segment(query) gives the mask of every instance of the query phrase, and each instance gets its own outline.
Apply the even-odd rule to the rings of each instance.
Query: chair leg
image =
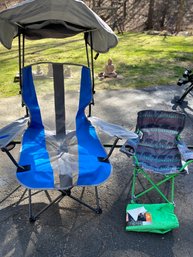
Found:
[[[96,186],[95,189],[96,203],[97,207],[96,212],[97,214],[101,214],[102,213],[102,209],[100,207],[99,201],[100,199],[98,195],[98,189]]]
[[[38,217],[50,207],[55,203],[61,201],[64,196],[65,196],[67,195],[62,193],[48,204],[38,212],[35,214],[33,214],[32,209],[32,196],[30,188],[29,190],[29,221],[31,222],[35,222],[37,218]]]
[[[85,186],[84,188],[83,186],[80,198],[82,200],[85,190]]]
[[[166,178],[162,180],[157,183],[154,183],[150,177],[142,170],[137,170],[137,167],[134,171],[133,178],[132,192],[132,196],[131,203],[134,203],[136,199],[137,199],[146,194],[152,190],[156,190],[164,200],[168,203],[173,203],[174,201],[174,183],[175,177],[178,175],[174,174],[170,175],[171,176],[166,176]],[[152,186],[149,188],[140,193],[137,193],[135,196],[135,189],[136,177],[138,173],[137,172],[141,173],[150,183]],[[168,181],[170,180],[172,184],[171,185],[171,193],[170,200],[165,196],[159,188],[159,186]]]
[[[35,221],[33,218],[32,211],[32,202],[31,189],[28,190],[29,204],[29,218],[30,222]]]
[[[174,205],[174,193],[175,187],[174,189],[175,183],[175,177],[172,177],[171,180],[171,201]]]
[[[27,189],[25,189],[20,198],[17,202],[16,205],[18,206],[22,201],[26,199],[26,197],[24,197],[27,192]]]
[[[4,202],[6,200],[13,194],[22,186],[20,185],[18,186],[13,190],[4,198],[0,201],[0,204]]]
[[[142,190],[143,193],[146,189],[141,181],[139,177],[137,177],[137,179],[142,188],[143,192]],[[147,195],[146,195],[150,202],[153,203],[151,198],[148,193],[147,191]],[[136,196],[136,198],[137,198],[137,197]]]
[[[52,202],[52,200],[47,190],[44,191],[50,203]]]
[[[132,181],[131,196],[131,203],[135,203],[135,198],[136,200],[135,194],[135,190],[136,180],[138,169],[136,168],[135,167],[133,173],[132,177]]]
[[[80,199],[72,195],[71,194],[71,189],[65,190],[58,190],[62,193],[60,195],[53,200],[52,201],[47,191],[45,189],[45,193],[51,203],[48,204],[38,212],[35,214],[33,214],[32,207],[32,196],[31,189],[28,190],[29,196],[28,194],[29,200],[29,221],[31,222],[35,222],[38,217],[50,207],[55,203],[57,202],[57,203],[61,201],[65,196],[67,196],[72,199],[86,207],[93,211],[97,214],[101,214],[102,213],[102,209],[100,208],[99,201],[98,190],[96,186],[95,188],[96,206],[96,208],[93,207],[84,202]],[[83,193],[85,189],[86,188],[83,188]]]
[[[81,199],[76,198],[76,197],[71,195],[71,189],[67,190],[60,190],[61,194],[53,200],[51,198],[47,190],[44,190],[47,197],[50,203],[48,204],[38,212],[35,214],[33,213],[32,206],[32,196],[33,196],[41,192],[42,190],[39,191],[32,194],[32,190],[30,189],[25,189],[25,190],[17,203],[17,205],[22,201],[28,198],[29,204],[29,211],[28,209],[29,215],[29,221],[31,222],[35,222],[38,217],[56,202],[60,202],[65,196],[67,196],[74,200],[93,211],[97,214],[101,214],[102,213],[102,209],[100,207],[99,200],[98,189],[96,186],[95,188],[96,208],[93,207],[82,201],[82,199],[85,189],[85,187],[84,186],[82,191],[81,198]],[[0,201],[0,203],[2,203],[10,196],[18,190],[21,186],[20,184],[18,187],[14,189],[10,194]],[[28,191],[28,196],[24,197],[27,191]]]
[[[155,184],[148,175],[144,172],[143,174],[150,183],[152,186],[161,196],[166,202],[170,203],[170,202],[162,192],[159,188],[158,185],[159,184]]]
[[[99,201],[98,190],[96,186],[95,189],[95,193],[96,201],[96,205],[97,207],[95,208],[89,205],[83,201],[76,197],[70,194],[68,196],[72,199],[76,201],[89,209],[93,211],[97,214],[101,214],[102,212],[102,210],[99,205]]]

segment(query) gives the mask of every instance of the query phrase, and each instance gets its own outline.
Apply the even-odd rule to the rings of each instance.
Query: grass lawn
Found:
[[[119,35],[119,45],[105,54],[101,54],[95,62],[95,75],[102,71],[109,57],[111,57],[116,68],[117,73],[123,77],[122,79],[106,80],[100,81],[96,78],[96,89],[105,89],[136,88],[141,88],[154,85],[165,85],[176,84],[176,82],[181,75],[185,68],[193,68],[193,37],[173,36],[169,36],[165,38],[162,36],[153,36],[140,33],[124,33],[124,35]],[[68,39],[54,39],[34,41],[26,41],[26,64],[42,61],[75,62],[78,63],[86,64],[85,46],[81,35]],[[18,61],[17,40],[15,40],[11,50],[7,50],[0,44],[0,69],[1,73],[0,80],[0,97],[12,96],[18,94],[20,84],[12,82],[18,70]]]

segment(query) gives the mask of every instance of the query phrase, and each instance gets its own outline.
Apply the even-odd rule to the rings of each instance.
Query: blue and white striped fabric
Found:
[[[65,189],[76,185],[83,186],[87,186],[98,185],[107,180],[111,173],[111,164],[108,162],[103,162],[99,161],[98,157],[106,157],[107,155],[97,136],[95,129],[86,117],[85,110],[92,100],[92,88],[89,68],[82,66],[80,88],[79,104],[76,117],[74,117],[76,126],[76,132],[70,134],[64,131],[63,143],[62,147],[57,143],[58,135],[53,135],[51,143],[54,145],[56,154],[55,153],[54,157],[48,146],[47,134],[42,117],[34,84],[32,72],[32,67],[28,66],[23,69],[23,82],[22,95],[25,103],[29,110],[30,116],[30,124],[23,136],[22,145],[20,156],[19,164],[23,166],[30,165],[30,170],[22,172],[17,172],[17,180],[28,188],[41,189]],[[77,147],[77,159],[75,153],[71,154],[68,150],[64,150],[64,143],[71,134],[76,138],[77,145],[73,145],[73,149]],[[57,139],[55,145],[53,139]],[[76,175],[76,180],[72,179]],[[70,158],[70,164],[65,162],[69,162]]]

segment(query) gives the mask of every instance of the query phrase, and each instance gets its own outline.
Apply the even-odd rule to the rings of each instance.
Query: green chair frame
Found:
[[[193,160],[190,160],[186,162],[185,163],[179,171],[179,173],[171,174],[164,175],[164,178],[159,181],[160,182],[155,183],[149,174],[142,169],[138,167],[138,160],[136,155],[133,156],[135,163],[136,161],[136,165],[134,168],[132,177],[131,196],[131,203],[134,203],[141,197],[153,190],[156,190],[161,197],[165,202],[174,204],[175,183],[175,178],[179,175],[184,175],[188,173],[186,172],[185,171],[186,167],[193,162]],[[136,184],[139,174],[140,174],[147,179],[147,180],[151,185],[150,187],[141,192],[137,193],[136,192]],[[167,182],[169,181],[171,182],[170,191],[170,195],[169,197],[164,194],[160,188],[160,186]]]
[[[180,135],[184,127],[185,121],[185,115],[174,112],[162,111],[149,110],[145,111],[138,112],[138,118],[136,130],[136,134],[138,135],[138,140],[130,140],[129,138],[121,148],[120,151],[124,153],[129,157],[133,157],[134,168],[133,171],[132,176],[130,180],[130,189],[129,191],[131,195],[130,200],[132,204],[138,202],[141,197],[146,195],[150,198],[147,194],[154,190],[160,195],[163,202],[174,204],[175,182],[175,178],[179,175],[184,175],[188,173],[187,167],[193,162],[193,153],[185,144],[181,139]],[[166,173],[160,174],[162,178],[158,182],[153,178],[152,178],[155,173],[151,172],[152,175],[140,165],[140,161],[137,154],[137,148],[141,141],[141,137],[142,131],[139,126],[145,127],[147,124],[147,131],[148,129],[148,121],[145,125],[139,121],[139,116],[143,118],[146,114],[150,122],[151,122],[150,127],[155,125],[155,127],[159,128],[159,125],[156,124],[156,119],[154,120],[154,116],[158,115],[158,120],[160,117],[159,115],[165,116],[163,115],[171,115],[171,117],[175,116],[180,118],[182,120],[177,119],[177,123],[179,120],[178,128],[175,135],[176,144],[183,160],[182,165],[176,172],[172,173]],[[170,182],[170,190],[167,196],[160,187],[166,182]],[[149,182],[150,186],[144,187],[144,186],[140,179],[141,176]],[[141,185],[143,189],[141,192],[137,191],[137,184],[138,180]],[[166,127],[172,125],[172,121],[169,121]],[[161,123],[164,121],[162,117]],[[174,117],[174,124],[176,121]],[[153,149],[153,145],[151,148]]]

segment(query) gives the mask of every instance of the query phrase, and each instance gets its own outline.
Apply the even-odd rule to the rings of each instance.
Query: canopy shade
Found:
[[[20,30],[25,34],[26,38],[31,39],[54,38],[63,38],[75,35],[82,32],[91,31],[92,37],[92,48],[97,52],[102,53],[106,52],[111,48],[117,46],[118,40],[116,36],[109,26],[81,0],[26,0],[21,3],[0,13],[0,41],[6,48],[11,49],[13,39],[19,34]],[[90,33],[89,32],[86,40],[89,45],[91,45]]]

